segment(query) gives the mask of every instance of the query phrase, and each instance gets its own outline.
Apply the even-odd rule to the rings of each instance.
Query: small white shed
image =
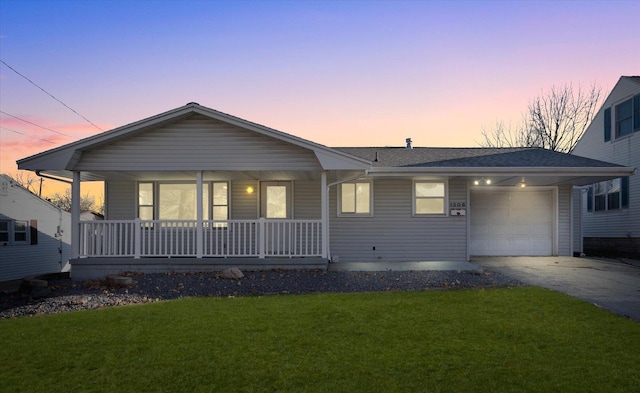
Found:
[[[68,262],[71,254],[71,215],[29,191],[17,183],[9,176],[0,173],[0,282],[19,279],[29,276],[60,272],[68,270],[69,266]]]

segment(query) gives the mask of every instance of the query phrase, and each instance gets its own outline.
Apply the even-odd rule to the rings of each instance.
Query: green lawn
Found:
[[[452,392],[640,392],[640,325],[565,295],[535,287],[505,289],[355,294],[299,295],[233,298],[193,298],[151,304],[0,321],[0,391],[7,392]]]

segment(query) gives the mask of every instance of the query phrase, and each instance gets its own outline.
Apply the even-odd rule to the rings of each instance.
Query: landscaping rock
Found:
[[[49,297],[52,295],[52,291],[45,287],[34,287],[31,291],[29,295],[31,298],[36,299],[40,299]]]
[[[33,288],[39,287],[40,288],[45,288],[49,285],[48,284],[47,280],[37,279],[29,279],[28,282],[29,286]]]
[[[238,268],[232,267],[234,268],[229,268],[224,270],[220,272],[219,276],[220,278],[229,279],[241,279],[245,277],[243,273]]]
[[[122,276],[117,275],[113,274],[115,275],[109,275],[106,277],[106,281],[108,285],[113,286],[117,286],[122,287],[129,286],[133,284],[133,280],[132,277]]]

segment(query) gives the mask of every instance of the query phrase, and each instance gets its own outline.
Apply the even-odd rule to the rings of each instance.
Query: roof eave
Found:
[[[631,176],[636,172],[635,168],[627,167],[410,167],[406,168],[392,167],[374,167],[369,170],[369,174],[373,176],[379,175],[384,176],[397,176],[406,175],[413,176],[422,174],[448,176],[454,175],[458,176],[465,175],[537,175],[574,176],[578,175],[585,176]]]

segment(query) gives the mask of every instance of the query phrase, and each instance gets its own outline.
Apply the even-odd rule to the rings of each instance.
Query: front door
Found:
[[[290,219],[292,216],[292,201],[291,182],[285,181],[270,181],[266,182],[261,182],[261,211],[260,216],[269,219]]]

